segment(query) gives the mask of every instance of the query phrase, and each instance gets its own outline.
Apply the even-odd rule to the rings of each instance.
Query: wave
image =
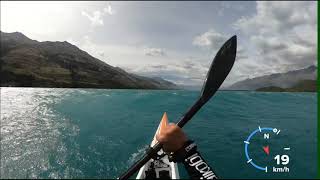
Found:
[[[130,166],[141,158],[142,158],[142,157],[145,153],[149,146],[150,145],[146,145],[137,149],[137,152],[131,154],[128,160],[127,164],[128,166],[126,167],[130,167]]]

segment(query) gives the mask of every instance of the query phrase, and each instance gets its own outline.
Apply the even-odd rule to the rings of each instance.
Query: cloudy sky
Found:
[[[109,2],[83,2],[56,2],[52,1],[44,2],[7,2],[1,1],[1,31],[8,32],[20,31],[30,38],[40,41],[68,41],[103,61],[111,65],[120,67],[132,73],[149,76],[159,76],[165,79],[170,80],[178,84],[191,85],[201,85],[209,66],[215,54],[224,41],[236,33],[238,37],[238,50],[236,62],[232,71],[223,85],[227,86],[237,81],[263,75],[303,68],[312,65],[316,65],[316,2],[269,2],[265,1],[251,2],[244,1],[226,2]]]

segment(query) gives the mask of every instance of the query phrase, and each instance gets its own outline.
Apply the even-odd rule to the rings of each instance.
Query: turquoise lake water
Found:
[[[1,136],[0,140],[1,150],[1,178],[115,178],[124,171],[140,157],[151,141],[163,113],[167,112],[170,122],[176,122],[196,99],[199,93],[195,91],[108,90],[84,89],[9,88],[1,88]],[[273,93],[232,91],[220,91],[207,103],[184,129],[190,138],[195,140],[202,155],[208,163],[221,178],[315,178],[317,173],[317,93]],[[250,156],[256,164],[272,167],[277,163],[273,158],[277,155],[287,154],[290,158],[289,164],[285,165],[291,170],[287,173],[266,173],[248,164],[244,151],[244,142],[252,131],[256,130],[259,126],[276,128],[282,131],[277,135],[271,134],[270,139],[264,139],[262,134],[256,135],[250,143],[249,152]],[[261,148],[268,144],[270,148],[270,155],[265,154]],[[188,177],[181,166],[181,177]],[[290,151],[284,151],[284,147],[290,147]]]

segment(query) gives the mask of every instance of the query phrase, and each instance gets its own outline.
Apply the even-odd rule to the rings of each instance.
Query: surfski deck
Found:
[[[177,164],[173,162],[169,162],[168,156],[164,153],[162,149],[158,152],[158,155],[156,159],[151,159],[142,167],[140,169],[136,178],[137,179],[180,179],[178,168]],[[155,134],[152,142],[151,143],[151,147],[155,145],[157,142],[156,138],[156,134],[160,132],[162,127],[166,126],[167,122],[167,118],[165,113],[159,125]]]

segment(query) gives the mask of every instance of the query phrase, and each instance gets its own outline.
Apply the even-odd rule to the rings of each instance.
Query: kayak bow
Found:
[[[150,159],[143,167],[141,167],[137,176],[136,179],[180,179],[179,175],[178,166],[177,164],[173,162],[169,162],[168,156],[164,153],[162,149],[161,149],[154,158]],[[156,134],[157,134],[161,133],[161,129],[166,127],[168,123],[168,119],[166,114],[165,112],[155,134],[152,142],[151,143],[151,147],[153,147],[157,142],[156,138]]]

